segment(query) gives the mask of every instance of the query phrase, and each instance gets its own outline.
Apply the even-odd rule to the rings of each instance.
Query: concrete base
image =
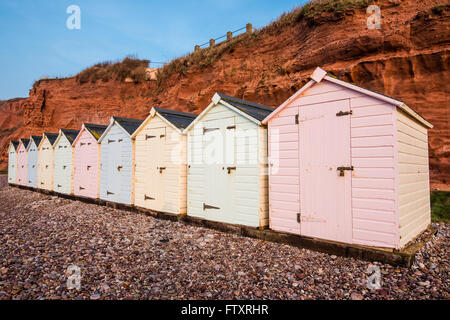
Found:
[[[278,232],[268,229],[260,229],[239,225],[235,225],[212,221],[184,215],[177,215],[161,212],[154,211],[144,208],[101,200],[72,195],[62,194],[47,190],[39,189],[13,184],[8,184],[12,187],[39,192],[44,194],[58,196],[67,199],[81,201],[87,203],[111,207],[120,210],[125,210],[143,214],[160,219],[174,221],[179,221],[187,224],[199,226],[220,231],[271,242],[281,243],[325,253],[368,261],[376,261],[397,266],[410,267],[414,262],[415,255],[431,238],[437,232],[437,228],[430,226],[427,231],[430,230],[427,237],[420,242],[412,242],[401,250],[394,250],[382,248],[376,248],[351,244],[330,241],[291,234]]]

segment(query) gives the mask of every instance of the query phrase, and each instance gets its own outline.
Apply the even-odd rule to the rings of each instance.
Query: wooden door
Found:
[[[161,211],[164,205],[165,183],[165,174],[168,166],[164,163],[165,141],[166,143],[165,128],[153,128],[148,130],[145,136],[145,140],[147,141],[148,151],[148,173],[149,178],[145,185],[148,186],[145,191],[144,198],[146,204],[153,210]]]
[[[342,167],[351,168],[350,143],[350,109],[348,100],[330,102],[299,107],[299,147],[300,169],[300,226],[302,235],[312,237],[343,242],[351,242],[352,235],[351,206],[351,170],[345,170],[342,175],[338,168]]]
[[[233,189],[234,173],[236,170],[235,125],[235,121],[234,117],[224,119],[205,121],[203,132],[203,155],[204,177],[205,184],[203,210],[204,214],[210,219],[228,222],[232,222],[233,210]]]
[[[120,197],[121,181],[120,177],[122,168],[122,164],[121,143],[119,136],[113,136],[107,139],[107,157],[109,164],[107,170],[107,175],[106,194],[109,201],[119,202]]]

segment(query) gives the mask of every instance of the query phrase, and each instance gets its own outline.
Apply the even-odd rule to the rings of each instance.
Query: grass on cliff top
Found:
[[[450,223],[450,191],[432,191],[431,194],[431,217],[433,222],[441,222]]]
[[[310,19],[325,12],[335,13],[344,11],[350,9],[354,9],[367,7],[373,1],[369,0],[314,0],[301,7],[297,7],[289,12],[282,15],[275,21],[259,30],[251,34],[243,34],[232,39],[221,43],[211,48],[206,48],[175,59],[160,68],[157,75],[157,83],[162,91],[166,81],[174,75],[183,76],[188,70],[197,69],[204,69],[211,65],[222,57],[224,53],[232,53],[237,45],[266,33],[278,32],[288,25],[295,23],[303,19]]]
[[[131,78],[135,82],[141,82],[145,80],[146,70],[149,64],[149,60],[142,60],[132,56],[128,56],[121,61],[115,63],[108,61],[97,64],[89,68],[85,69],[75,76],[77,82],[81,84],[89,82],[94,83],[100,80],[104,82],[115,80],[123,81],[127,78]]]

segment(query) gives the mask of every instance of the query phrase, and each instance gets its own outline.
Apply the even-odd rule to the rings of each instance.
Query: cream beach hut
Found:
[[[100,165],[100,144],[98,144],[98,140],[106,129],[107,126],[86,123],[83,124],[79,133],[73,143],[74,151],[73,190],[74,195],[89,198],[97,199],[99,195]]]
[[[38,163],[37,170],[38,168],[37,177],[37,188],[46,190],[53,191],[54,167],[54,153],[53,146],[57,138],[58,134],[54,133],[44,133],[41,141],[38,147]]]
[[[275,109],[266,106],[235,98],[217,92],[213,97],[210,105],[183,131],[188,134],[188,146],[187,215],[208,220],[254,227],[265,227],[268,223],[267,178],[266,168],[267,146],[267,129],[260,122]]]
[[[15,182],[19,185],[26,186],[27,184],[27,162],[28,158],[27,147],[29,143],[29,139],[20,139],[19,141],[19,145],[17,151],[17,173],[16,171],[17,178],[17,182]]]
[[[132,136],[135,145],[134,152],[134,205],[146,209],[174,214],[186,214],[187,157],[187,138],[183,131],[198,115],[154,107],[147,118],[135,132]]]
[[[8,183],[12,184],[16,184],[17,180],[17,174],[16,176],[17,170],[17,150],[19,145],[19,141],[10,141],[10,144],[8,150]]]
[[[28,166],[27,177],[27,186],[35,188],[37,188],[38,155],[38,147],[42,139],[42,136],[31,136],[30,141],[27,148],[28,155],[27,168]]]
[[[73,143],[80,131],[74,130],[64,129],[60,129],[58,136],[53,146],[54,150],[54,191],[59,193],[66,194],[73,194],[73,187],[72,183],[73,177]]]
[[[117,117],[111,117],[110,124],[99,140],[101,147],[100,193],[100,199],[123,204],[131,205],[133,200],[132,193],[132,185],[133,144],[131,136],[142,123],[143,120],[132,119]]]
[[[270,226],[273,230],[346,243],[400,249],[430,225],[430,202],[427,130],[433,126],[401,101],[331,77],[324,70],[317,68],[311,76],[311,80],[263,121],[268,124],[269,136],[269,159],[270,173],[269,180]]]

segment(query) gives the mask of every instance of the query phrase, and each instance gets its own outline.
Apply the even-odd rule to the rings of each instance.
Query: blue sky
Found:
[[[62,77],[76,74],[83,69],[96,63],[109,60],[116,61],[130,54],[153,61],[165,62],[192,51],[195,44],[205,43],[211,38],[222,36],[229,30],[235,30],[251,22],[255,28],[259,28],[269,23],[293,7],[304,4],[307,0],[235,0],[161,1],[73,0],[69,1],[27,0],[0,0],[0,100],[27,96],[33,82],[45,76],[52,77]],[[70,15],[65,10],[71,5],[78,5],[81,10],[81,28],[77,30],[69,30],[66,26],[66,21]]]

